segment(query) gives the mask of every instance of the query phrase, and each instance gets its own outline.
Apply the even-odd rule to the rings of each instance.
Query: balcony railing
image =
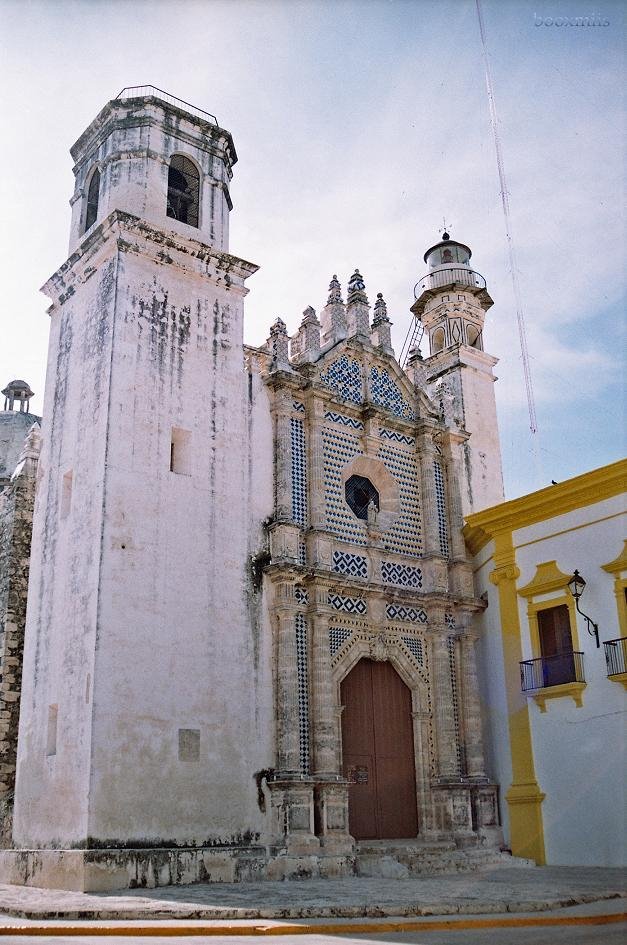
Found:
[[[521,684],[522,691],[536,690],[573,682],[585,683],[583,668],[583,652],[568,651],[553,656],[524,661],[520,662]]]
[[[218,125],[217,119],[214,115],[203,110],[195,106],[152,85],[142,85],[144,86],[128,87],[124,88],[116,97],[118,99],[128,99],[150,97],[154,97],[185,111],[204,121]]]
[[[610,677],[627,673],[627,637],[623,637],[612,640],[603,642],[607,669],[607,676]]]
[[[483,290],[486,290],[486,282],[483,276],[476,272],[465,267],[448,267],[438,269],[426,274],[416,285],[414,289],[414,294],[416,299],[423,291],[432,291],[453,284],[459,284],[476,287]]]

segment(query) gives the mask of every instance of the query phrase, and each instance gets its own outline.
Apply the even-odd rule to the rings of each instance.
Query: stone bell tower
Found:
[[[254,776],[271,755],[271,737],[264,721],[263,692],[271,692],[248,617],[246,404],[242,364],[244,282],[258,267],[228,253],[229,184],[236,155],[231,136],[209,115],[149,86],[109,101],[72,148],[76,188],[72,198],[71,255],[43,288],[52,301],[41,472],[35,512],[14,820],[14,845],[34,852],[38,885],[102,888],[153,881],[210,878],[221,855],[221,878],[235,878],[232,854],[258,837],[262,822]],[[34,881],[27,855],[13,881]]]
[[[463,472],[461,501],[464,515],[503,501],[503,483],[494,387],[495,378],[493,368],[499,360],[484,351],[483,336],[485,313],[493,305],[484,277],[470,267],[471,251],[469,247],[454,240],[445,232],[440,240],[423,255],[429,270],[415,286],[415,302],[410,311],[422,322],[429,345],[429,356],[424,363],[428,388],[435,401],[439,403],[447,422],[457,429],[460,466]]]

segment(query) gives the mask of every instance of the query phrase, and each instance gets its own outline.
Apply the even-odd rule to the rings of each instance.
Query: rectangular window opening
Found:
[[[46,753],[47,756],[54,756],[57,752],[57,733],[58,711],[58,704],[49,705],[48,712],[47,730]]]
[[[60,514],[62,519],[68,518],[71,508],[73,484],[73,474],[71,470],[69,472],[65,473],[62,480],[61,497],[61,505]]]
[[[178,729],[178,756],[180,761],[189,762],[195,762],[200,760],[200,730],[192,729]]]
[[[171,434],[170,455],[170,471],[177,474],[191,476],[191,432],[173,426]]]

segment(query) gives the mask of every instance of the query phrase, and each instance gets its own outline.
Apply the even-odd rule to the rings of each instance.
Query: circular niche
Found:
[[[377,530],[383,532],[389,529],[400,516],[400,495],[398,486],[396,481],[382,461],[371,457],[358,456],[343,471],[342,476],[344,500],[354,515],[364,521],[368,520],[368,506],[372,500],[377,510],[376,525]]]

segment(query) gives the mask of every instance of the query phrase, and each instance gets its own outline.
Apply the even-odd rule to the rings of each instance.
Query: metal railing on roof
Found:
[[[414,288],[414,294],[415,298],[424,291],[432,291],[449,285],[458,284],[477,287],[483,290],[486,289],[486,280],[482,275],[475,271],[465,267],[448,267],[431,271],[421,278]]]
[[[146,97],[153,97],[158,98],[167,103],[184,110],[205,121],[209,121],[217,126],[218,122],[216,116],[162,90],[157,87],[150,85],[141,85],[143,86],[125,87],[116,97],[116,99],[126,99]]]

